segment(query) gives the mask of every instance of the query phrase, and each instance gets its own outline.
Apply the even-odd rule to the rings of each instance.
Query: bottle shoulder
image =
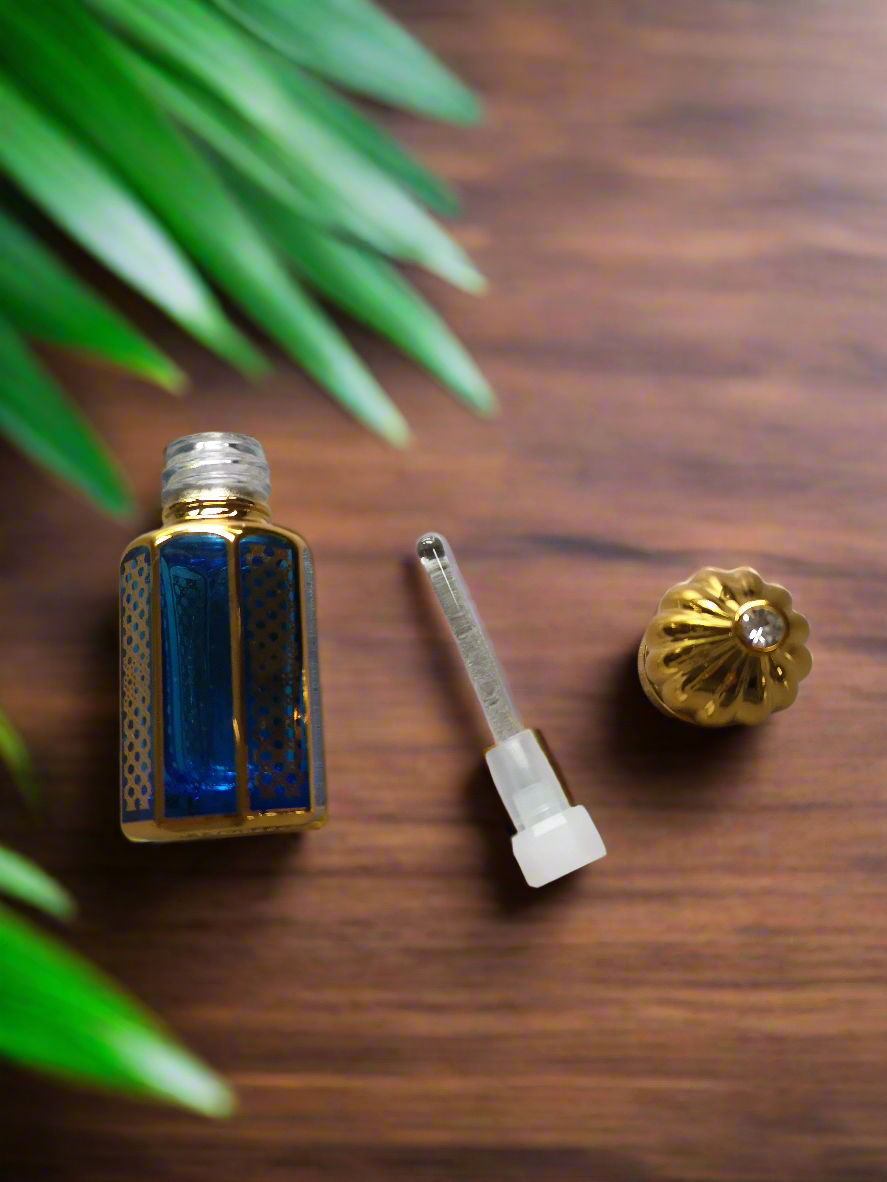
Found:
[[[310,551],[310,546],[303,536],[290,528],[271,522],[252,522],[245,521],[236,523],[238,536],[251,535],[274,536],[283,538],[295,544],[298,548]]]
[[[125,546],[121,555],[121,562],[134,550],[143,547],[155,552],[167,540],[189,534],[209,534],[220,535],[231,540],[251,536],[261,536],[280,537],[294,544],[300,552],[305,551],[311,553],[309,544],[302,535],[287,527],[263,520],[240,519],[236,521],[204,519],[172,523],[160,526],[136,536]]]

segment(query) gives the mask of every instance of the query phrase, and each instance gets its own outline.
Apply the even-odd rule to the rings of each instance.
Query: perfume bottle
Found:
[[[326,809],[312,553],[301,536],[271,523],[269,469],[260,443],[246,435],[208,432],[178,438],[166,448],[162,487],[162,527],[136,538],[125,550],[120,569],[121,687],[121,822],[124,835],[134,841],[172,841],[318,828],[326,822]]]

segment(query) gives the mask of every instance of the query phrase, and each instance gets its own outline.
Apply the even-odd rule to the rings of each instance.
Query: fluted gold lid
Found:
[[[794,703],[800,682],[811,672],[812,658],[805,644],[810,632],[807,619],[792,608],[791,596],[783,586],[766,583],[755,570],[745,567],[732,570],[705,568],[667,592],[646,631],[639,652],[639,675],[646,693],[657,707],[676,718],[702,726],[753,725]]]

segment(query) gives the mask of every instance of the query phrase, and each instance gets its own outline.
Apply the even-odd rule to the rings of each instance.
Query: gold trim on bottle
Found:
[[[243,666],[242,605],[238,555],[241,531],[234,529],[226,542],[228,565],[229,593],[229,624],[231,649],[232,705],[235,752],[237,817],[241,823],[249,816],[249,775]]]
[[[159,568],[159,550],[155,539],[151,538],[148,544],[151,579],[151,642],[153,737],[154,767],[153,773],[154,789],[154,823],[159,824],[163,822],[165,810],[164,770],[164,730],[162,666],[161,602]]]
[[[313,814],[316,806],[315,787],[315,778],[313,772],[313,741],[311,733],[311,690],[306,646],[307,642],[307,628],[304,563],[303,562],[305,543],[299,539],[295,541],[300,613],[300,649],[302,693],[301,698],[305,705],[302,723],[307,746],[308,758],[309,792],[309,807],[308,812]],[[293,724],[295,728],[299,724],[298,708],[294,712]]]

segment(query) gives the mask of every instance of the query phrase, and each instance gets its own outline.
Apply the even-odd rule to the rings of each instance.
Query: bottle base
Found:
[[[328,813],[322,812],[312,814],[300,813],[298,819],[290,813],[248,814],[244,816],[218,818],[188,818],[159,821],[152,819],[121,822],[121,832],[132,843],[161,843],[220,839],[275,834],[295,834],[303,831],[320,829],[327,823]]]

